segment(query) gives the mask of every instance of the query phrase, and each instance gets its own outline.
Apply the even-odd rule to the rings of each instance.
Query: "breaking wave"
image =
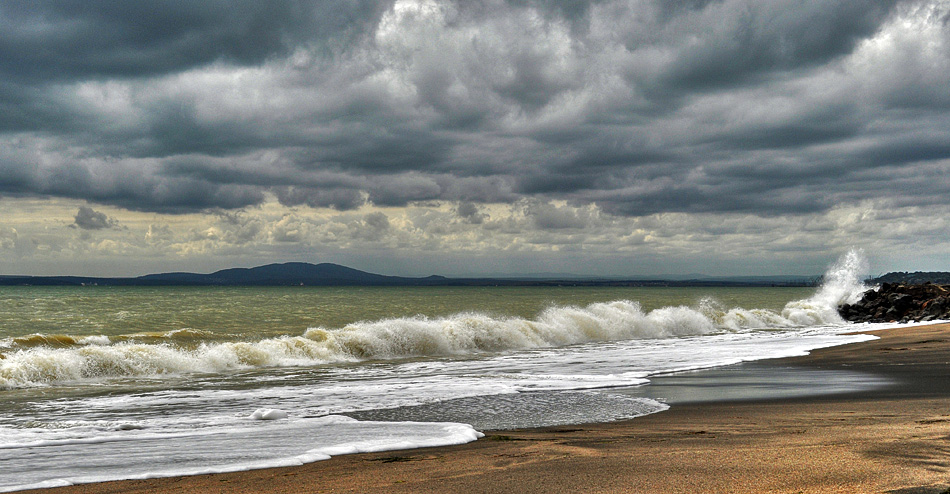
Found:
[[[844,304],[853,304],[860,300],[863,293],[869,289],[863,282],[869,270],[869,265],[863,250],[853,248],[839,259],[825,274],[821,285],[815,294],[807,299],[791,302],[786,305],[782,312],[783,317],[792,323],[801,326],[807,326],[825,324],[841,324],[845,322],[838,313],[837,308]]]
[[[13,388],[79,380],[191,373],[211,373],[260,367],[311,365],[340,362],[395,359],[422,356],[453,356],[629,339],[654,339],[759,329],[773,329],[844,324],[835,307],[856,300],[866,288],[860,281],[867,264],[859,250],[851,250],[828,271],[821,287],[809,298],[788,303],[781,312],[762,309],[723,308],[710,298],[693,307],[665,307],[645,313],[638,302],[627,300],[591,304],[585,307],[557,306],[546,309],[535,319],[497,317],[479,313],[462,313],[447,317],[429,318],[421,316],[354,323],[341,328],[308,328],[302,335],[268,338],[256,341],[200,341],[208,334],[194,330],[141,334],[110,340],[104,336],[80,338],[34,335],[12,341],[0,356],[0,387]]]

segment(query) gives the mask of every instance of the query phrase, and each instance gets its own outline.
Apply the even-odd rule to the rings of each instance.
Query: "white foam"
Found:
[[[282,410],[262,408],[263,409],[258,409],[248,417],[254,420],[274,420],[285,419],[288,417],[288,413]]]
[[[70,445],[49,444],[23,447],[9,455],[0,450],[5,470],[18,472],[15,478],[0,478],[0,492],[126,479],[135,479],[241,471],[270,467],[291,466],[326,459],[334,455],[459,444],[473,441],[484,435],[468,425],[455,423],[400,422],[362,422],[347,417],[329,416],[320,418],[258,423],[261,426],[238,428],[197,437],[193,434],[167,435],[160,438],[139,436],[127,441],[106,441],[85,443],[82,455],[73,455],[67,464],[56,462]],[[55,464],[57,468],[46,467]]]
[[[105,345],[109,345],[111,341],[108,336],[100,335],[93,335],[89,336],[83,337],[77,340],[77,343],[81,345],[97,345],[101,346]]]

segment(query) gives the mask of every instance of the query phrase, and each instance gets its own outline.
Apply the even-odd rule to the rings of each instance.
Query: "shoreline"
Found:
[[[945,493],[950,483],[950,323],[869,331],[881,339],[814,350],[807,356],[757,362],[769,365],[866,372],[889,378],[894,383],[873,389],[832,395],[734,401],[720,401],[675,405],[669,410],[625,421],[523,430],[487,431],[485,438],[464,445],[340,456],[300,466],[194,476],[106,482],[26,491],[52,494],[133,492],[364,492],[374,490],[389,492],[672,492],[694,490],[705,492],[858,492]]]

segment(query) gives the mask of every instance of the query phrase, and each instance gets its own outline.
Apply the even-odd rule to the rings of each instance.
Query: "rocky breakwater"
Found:
[[[950,319],[950,285],[939,285],[931,283],[917,284],[883,283],[878,290],[872,289],[865,292],[862,299],[854,304],[847,304],[839,307],[839,313],[844,319],[854,322],[901,322],[943,320]]]

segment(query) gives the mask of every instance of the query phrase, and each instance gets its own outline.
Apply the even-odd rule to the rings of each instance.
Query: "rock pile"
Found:
[[[937,319],[950,319],[950,285],[939,285],[930,283],[918,284],[884,283],[879,289],[867,291],[859,302],[839,307],[839,312],[844,319],[854,322],[892,322],[929,321]]]

